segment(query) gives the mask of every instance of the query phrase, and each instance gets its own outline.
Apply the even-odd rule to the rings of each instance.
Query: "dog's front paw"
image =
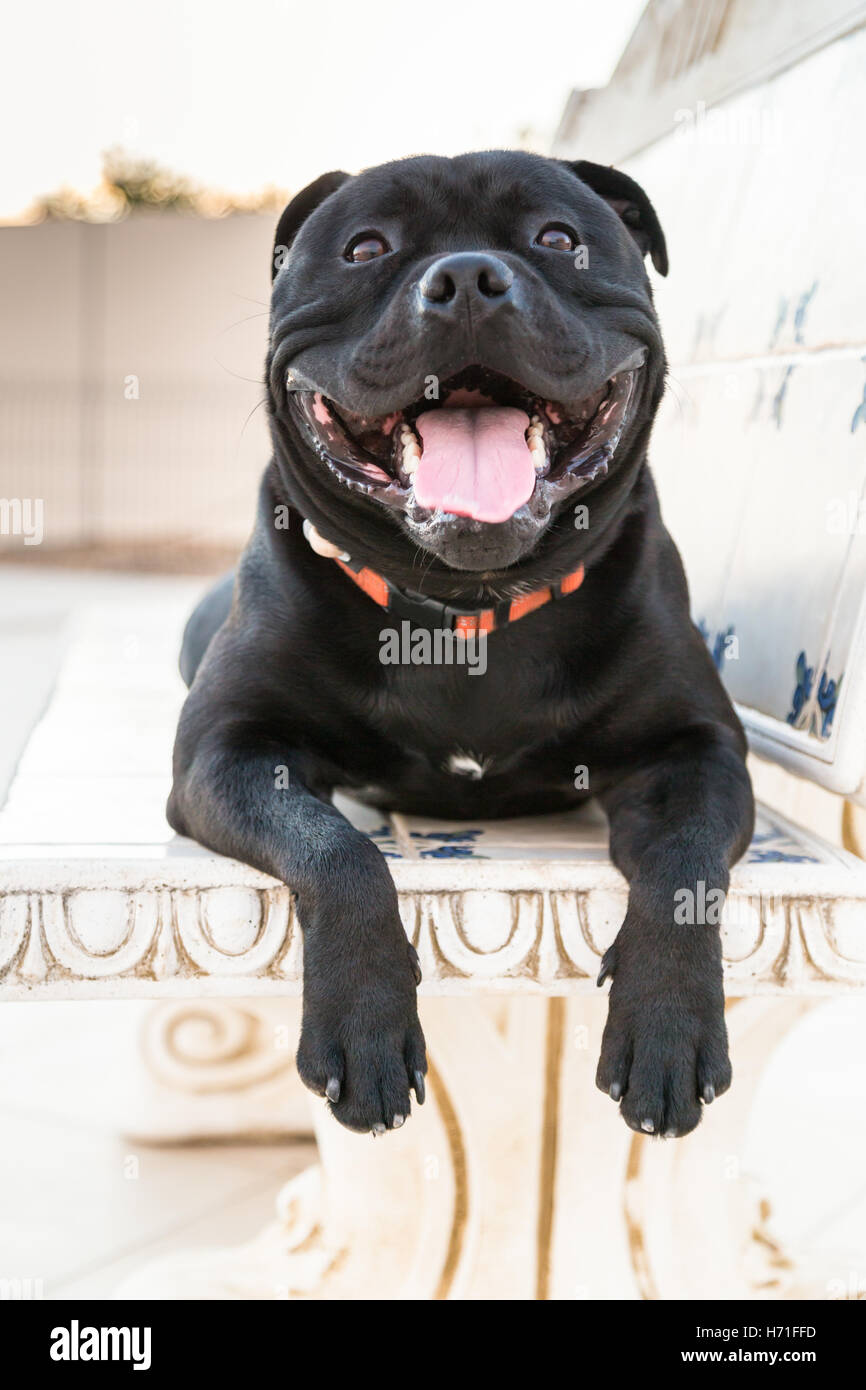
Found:
[[[599,982],[612,975],[608,1020],[604,1032],[596,1080],[598,1086],[620,1104],[621,1115],[632,1130],[668,1137],[682,1137],[697,1128],[703,1107],[728,1088],[731,1080],[720,961],[712,951],[696,971],[694,960],[648,961],[632,941],[618,939],[604,957]]]
[[[418,1105],[424,1102],[427,1065],[424,1038],[418,1018],[415,991],[421,976],[415,950],[407,942],[405,955],[399,945],[387,963],[380,956],[373,967],[370,963],[332,967],[326,976],[306,981],[302,1030],[296,1063],[302,1080],[314,1092],[327,1098],[332,1115],[350,1130],[377,1135],[401,1127],[410,1114],[410,1089],[414,1090]]]

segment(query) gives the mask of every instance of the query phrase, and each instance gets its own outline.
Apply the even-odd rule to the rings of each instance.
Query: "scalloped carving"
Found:
[[[282,887],[112,888],[0,895],[0,996],[81,994],[250,993],[296,989],[302,979],[302,942],[289,891]],[[419,951],[426,989],[436,992],[515,987],[550,992],[593,990],[599,961],[622,919],[626,899],[620,891],[512,890],[479,888],[462,891],[400,893],[400,908],[407,934]],[[861,900],[799,896],[786,899],[731,894],[726,910],[723,938],[728,989],[730,993],[824,992],[827,988],[856,989],[866,986],[866,905]]]

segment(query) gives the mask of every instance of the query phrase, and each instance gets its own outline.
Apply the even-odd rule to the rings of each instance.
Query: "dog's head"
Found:
[[[374,565],[388,559],[393,577],[411,573],[422,550],[425,570],[470,572],[486,582],[517,577],[542,553],[548,570],[567,569],[575,557],[574,502],[592,499],[592,525],[603,526],[619,509],[637,474],[663,386],[664,353],[643,258],[647,253],[660,274],[668,272],[664,236],[650,201],[637,183],[618,171],[582,161],[570,163],[519,152],[489,152],[452,158],[416,157],[358,174],[328,173],[294,198],[281,217],[276,234],[267,382],[276,455],[290,498],[324,536]]]

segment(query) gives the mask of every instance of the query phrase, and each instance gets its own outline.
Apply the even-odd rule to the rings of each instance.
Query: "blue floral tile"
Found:
[[[607,831],[603,817],[574,813],[516,821],[460,825],[408,819],[399,837],[392,824],[372,815],[368,808],[359,808],[358,818],[352,817],[377,845],[385,858],[397,861],[406,859],[477,861],[538,859],[549,861],[579,861],[609,862]],[[810,843],[804,843],[763,811],[759,811],[756,829],[750,846],[741,862],[745,865],[780,863],[791,864],[821,864],[823,860]],[[406,849],[407,834],[411,850]]]
[[[821,859],[791,837],[783,827],[763,820],[759,822],[748,850],[741,862],[745,864],[768,863],[790,863],[794,864],[813,863],[822,863]]]
[[[823,740],[829,738],[844,673],[835,678],[829,678],[826,663],[822,669],[815,690],[815,667],[809,666],[806,651],[800,651],[795,664],[796,682],[792,698],[792,707],[786,717],[787,723],[796,729],[802,729]]]

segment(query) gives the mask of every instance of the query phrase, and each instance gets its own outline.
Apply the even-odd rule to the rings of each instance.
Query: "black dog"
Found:
[[[446,158],[420,157],[350,175],[328,173],[290,202],[277,229],[267,382],[274,456],[264,475],[256,528],[236,574],[203,602],[187,629],[181,668],[192,686],[179,723],[168,815],[174,829],[281,878],[295,891],[304,937],[304,1014],[298,1061],[301,1076],[352,1130],[382,1132],[408,1116],[410,1085],[423,1100],[426,1051],[416,1011],[417,959],[402,930],[393,881],[377,848],[332,806],[337,786],[384,808],[459,819],[550,812],[597,796],[610,819],[612,857],[631,883],[627,916],[601,968],[613,981],[597,1079],[635,1130],[684,1135],[730,1081],[718,923],[678,926],[674,896],[690,889],[698,903],[727,890],[730,867],[749,842],[754,814],[742,732],[690,613],[681,561],[662,523],[645,455],[664,382],[665,357],[642,255],[666,274],[666,242],[643,189],[613,169],[509,151]],[[458,659],[423,665],[380,660],[380,632],[402,624],[467,643],[484,631],[484,675]],[[575,789],[575,764],[588,768],[589,788]]]

